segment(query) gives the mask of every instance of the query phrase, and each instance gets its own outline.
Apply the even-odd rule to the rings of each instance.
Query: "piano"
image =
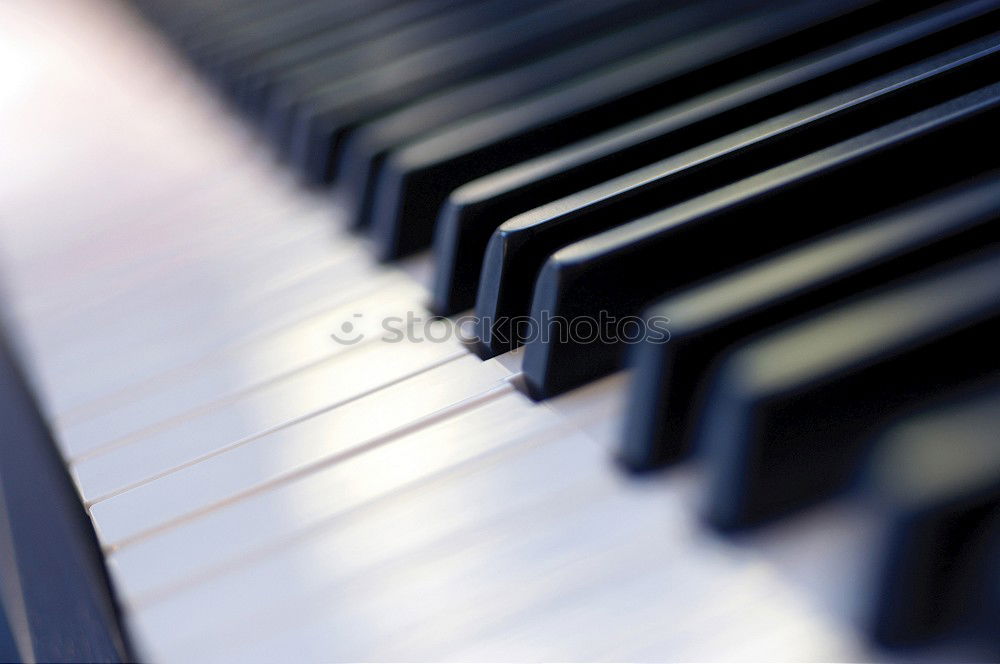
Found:
[[[1000,0],[160,0],[49,2],[0,2],[0,304],[3,320],[0,360],[0,659],[22,661],[274,662],[278,661],[997,661],[1000,650]]]

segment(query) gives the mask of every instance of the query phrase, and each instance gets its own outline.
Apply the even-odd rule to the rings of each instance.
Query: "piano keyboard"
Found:
[[[1000,0],[307,0],[48,2],[0,4],[0,119],[6,136],[0,172],[0,261],[5,329],[94,535],[108,575],[106,639],[42,639],[24,559],[3,563],[3,602],[21,657],[32,660],[262,661],[990,661],[1000,652],[1000,359],[995,346],[1000,330]],[[18,518],[8,487],[5,523]]]

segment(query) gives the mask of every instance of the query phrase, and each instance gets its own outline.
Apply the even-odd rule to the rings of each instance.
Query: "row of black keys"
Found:
[[[140,4],[310,183],[335,185],[349,205],[354,226],[370,230],[381,258],[395,259],[433,245],[436,259],[432,307],[444,316],[475,307],[482,355],[489,358],[525,343],[524,373],[527,389],[537,399],[554,396],[619,368],[627,350],[636,373],[620,458],[632,470],[654,470],[696,451],[709,467],[708,520],[727,529],[759,524],[831,495],[864,475],[885,497],[890,549],[875,626],[887,642],[927,636],[997,609],[999,548],[1000,460],[997,332],[1000,310],[998,130],[1000,114],[1000,0],[931,1],[815,0],[224,0],[214,3],[144,0]],[[538,335],[538,321],[622,318],[670,321],[635,344]],[[957,404],[874,445],[872,434],[893,417],[945,398]],[[964,459],[965,466],[938,468],[924,447]]]

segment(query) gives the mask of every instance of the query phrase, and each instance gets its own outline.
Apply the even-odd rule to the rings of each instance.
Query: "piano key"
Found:
[[[212,77],[221,83],[227,92],[231,92],[232,68],[240,66],[242,61],[256,57],[291,43],[295,43],[331,29],[351,28],[358,21],[377,15],[381,10],[401,4],[400,0],[371,0],[331,3],[322,0],[318,2],[306,2],[276,16],[241,26],[220,38],[213,39],[207,46],[208,51],[201,56],[205,68]]]
[[[61,343],[49,351],[49,356],[40,360],[64,393],[55,397],[62,403],[62,408],[72,408],[169,371],[180,364],[189,363],[237,343],[323,311],[330,307],[349,302],[391,281],[363,265],[334,263],[303,275],[299,279],[264,290],[254,295],[241,289],[234,293],[207,291],[203,293],[177,292],[169,294],[183,306],[184,300],[195,301],[181,316],[171,317],[169,307],[164,316],[126,318],[118,329],[110,325],[94,325],[94,331],[76,345]],[[200,317],[190,309],[200,305],[207,312]],[[58,381],[59,371],[76,372]]]
[[[372,229],[380,259],[397,258],[429,246],[440,208],[451,191],[470,180],[571,143],[769,67],[788,61],[820,46],[901,15],[863,0],[843,3],[794,3],[748,16],[693,35],[625,63],[604,68],[583,79],[574,79],[550,92],[436,132],[390,155],[382,166],[373,214]]]
[[[254,383],[261,384],[340,351],[329,347],[333,332],[343,332],[345,322],[351,322],[351,332],[359,331],[367,337],[384,335],[379,316],[384,312],[395,314],[417,302],[414,291],[419,289],[405,273],[390,273],[377,276],[359,288],[339,293],[336,299],[324,301],[319,309],[304,310],[299,317],[256,329],[209,353],[176,364],[143,380],[134,381],[119,389],[112,390],[86,403],[60,410],[54,418],[60,430],[110,415],[111,410],[128,408],[133,401],[137,411],[141,411],[148,400],[151,408],[172,408],[173,399],[212,399],[206,395],[238,392]],[[249,364],[246,358],[251,352],[254,359]],[[242,379],[249,383],[232,383]]]
[[[262,0],[257,2],[233,1],[207,4],[194,2],[162,2],[158,0],[137,0],[134,4],[148,18],[154,21],[159,29],[165,32],[181,45],[186,40],[197,40],[202,33],[230,24],[238,24],[242,21],[250,21],[286,10],[293,2],[267,2]]]
[[[85,408],[91,404],[168,374],[180,367],[185,367],[231,348],[265,336],[285,327],[333,308],[355,301],[380,290],[391,299],[391,292],[402,285],[402,273],[370,274],[370,279],[346,288],[344,272],[323,271],[248,307],[236,309],[225,317],[213,318],[205,328],[183,329],[183,342],[177,342],[178,331],[168,326],[147,340],[144,353],[134,339],[120,352],[91,338],[94,348],[88,361],[86,354],[75,353],[66,343],[50,349],[46,355],[38,358],[40,378],[48,388],[47,393],[59,413]],[[77,371],[70,377],[66,371]]]
[[[242,110],[250,114],[253,120],[263,121],[267,94],[277,77],[290,68],[325,54],[378,38],[402,27],[437,15],[462,4],[463,0],[410,0],[344,26],[329,29],[311,38],[297,41],[261,55],[250,62],[245,63],[240,70],[233,72],[233,84],[234,94]]]
[[[724,350],[757,332],[850,295],[1000,240],[1000,179],[994,175],[974,183],[941,193],[896,211],[743,268],[686,291],[656,305],[644,314],[645,319],[669,320],[667,341],[649,340],[634,347],[630,363],[636,370],[618,458],[631,470],[649,470],[675,460],[687,452],[695,429],[694,413],[698,412],[703,378]]]
[[[871,588],[868,627],[881,644],[912,646],[962,630],[979,628],[988,645],[995,647],[996,613],[991,610],[989,592],[995,592],[996,547],[1000,537],[1000,450],[996,433],[1000,424],[1000,394],[994,384],[929,411],[907,417],[881,437],[865,474],[868,493],[874,500],[883,531],[876,584]]]
[[[119,441],[95,455],[86,457],[73,466],[72,473],[84,500],[93,501],[172,470],[178,467],[331,408],[339,403],[352,400],[358,395],[447,361],[465,352],[457,342],[444,343],[400,341],[396,343],[374,339],[354,345],[350,350],[226,402],[207,407]]]
[[[550,329],[577,320],[619,320],[638,313],[649,302],[710,275],[906,201],[934,187],[946,186],[997,166],[992,151],[979,149],[1000,105],[1000,86],[993,85],[657,213],[560,249],[548,259],[537,280],[531,318]],[[548,398],[618,368],[623,344],[614,339],[594,342],[592,327],[588,339],[553,338],[547,345],[538,337],[526,344],[524,359],[525,386],[535,398]],[[932,167],[943,159],[951,165],[946,173]],[[804,207],[812,212],[806,217],[795,213]],[[795,217],[796,224],[777,223]],[[762,233],[762,219],[771,222]],[[840,195],[845,189],[854,192],[852,196]]]
[[[621,0],[581,3],[577,0],[556,0],[541,6],[534,0],[535,9],[517,14],[514,10],[518,5],[508,1],[504,18],[478,30],[472,28],[454,34],[453,38],[355,75],[331,81],[307,92],[308,98],[298,102],[290,145],[291,159],[310,184],[331,182],[345,132],[378,115],[395,110],[424,96],[483,75],[528,62],[583,39],[594,30],[629,17],[639,15],[664,3],[653,0]],[[758,3],[766,0],[738,0]]]
[[[524,441],[499,454],[468,464],[466,469],[402,491],[322,526],[278,549],[271,549],[249,564],[232,564],[198,583],[183,584],[175,588],[155,585],[128,598],[129,605],[135,608],[137,630],[173,649],[186,648],[260,612],[260,598],[269,597],[267,605],[277,611],[290,610],[307,595],[340,581],[363,575],[366,571],[413,555],[434,544],[478,532],[482,526],[503,519],[517,520],[543,509],[546,503],[599,474],[603,456],[580,434],[573,433],[544,440]],[[465,509],[442,510],[442,505],[465,505]],[[554,474],[548,469],[561,464],[566,472]],[[302,570],[315,570],[315,574],[302,574]],[[396,537],[384,537],[391,531]]]
[[[435,275],[432,310],[447,316],[471,307],[475,302],[483,256],[491,233],[507,219],[680,151],[737,130],[864,81],[989,33],[991,25],[998,27],[996,12],[999,3],[991,1],[946,5],[842,43],[818,53],[746,79],[552,153],[512,166],[459,187],[449,197],[437,220],[434,251],[438,266]],[[353,135],[345,149],[345,161],[354,141],[369,140],[364,128]],[[352,169],[344,167],[345,178],[352,179]],[[361,166],[355,172],[367,175]]]
[[[731,9],[721,3],[702,3],[677,6],[667,3],[661,13],[643,17],[641,21],[627,27],[608,24],[611,32],[508,71],[478,79],[432,96],[360,126],[346,137],[338,170],[337,187],[349,209],[352,226],[365,227],[369,226],[377,169],[390,151],[432,130],[500,104],[536,93],[571,78],[658,45],[728,17]]]
[[[136,437],[185,414],[232,400],[252,390],[352,349],[354,339],[386,338],[383,322],[410,309],[420,299],[419,288],[408,284],[400,289],[394,288],[374,291],[363,298],[295,323],[274,333],[223,350],[147,383],[144,391],[137,385],[129,386],[127,401],[103,399],[99,410],[92,406],[90,417],[78,416],[70,422],[62,418],[57,437],[66,455],[75,460],[123,439]],[[331,337],[338,334],[343,342]],[[350,333],[342,333],[345,325]]]
[[[231,501],[289,481],[369,450],[431,422],[440,421],[493,390],[506,389],[508,372],[498,364],[480,362],[472,356],[465,354],[328,410],[296,425],[255,439],[185,466],[91,505],[91,515],[104,537],[113,543],[159,528]]]
[[[511,331],[502,327],[529,313],[532,285],[546,258],[560,247],[728,184],[869,130],[895,117],[902,117],[994,80],[1000,35],[993,36],[858,86],[680,154],[518,216],[502,225],[487,246],[476,312],[480,319],[494,321],[495,330],[480,326],[485,354],[503,353],[518,344]]]
[[[294,155],[308,144],[309,136],[296,136],[297,124],[309,125],[311,112],[318,112],[322,106],[320,99],[330,89],[343,88],[346,81],[364,81],[366,77],[379,76],[384,67],[397,66],[410,58],[435,60],[441,49],[455,50],[455,44],[462,45],[469,35],[488,30],[496,31],[499,21],[524,20],[535,11],[547,11],[556,1],[565,4],[565,0],[545,0],[540,3],[523,0],[505,4],[494,0],[479,0],[393,31],[381,37],[345,50],[340,50],[302,62],[282,72],[267,95],[266,126],[268,136],[285,155]],[[332,94],[327,105],[337,108],[337,95]],[[455,61],[453,53],[451,58],[438,64],[444,64]],[[470,54],[462,52],[462,63]]]
[[[656,616],[670,631],[717,630],[720,611],[745,613],[743,593],[787,601],[760,560],[707,542],[700,557],[684,554],[701,533],[682,510],[671,509],[667,500],[655,501],[659,488],[615,483],[608,474],[587,478],[570,495],[560,494],[499,522],[490,522],[410,556],[330,584],[314,583],[298,602],[276,607],[265,601],[256,619],[271,626],[266,634],[250,634],[244,622],[234,622],[217,632],[214,641],[204,637],[188,647],[190,653],[240,643],[239,659],[248,651],[264,657],[283,651],[309,660],[317,652],[333,652],[349,660],[367,652],[380,659],[396,659],[404,652],[432,657],[441,652],[477,652],[476,646],[493,645],[537,624],[554,629],[560,617],[580,616],[627,641],[634,635],[641,642],[645,616]],[[580,627],[571,620],[564,637],[543,638],[538,642],[513,637],[511,660],[522,647],[534,653],[552,653],[552,659],[586,659],[594,642],[573,635]],[[783,612],[764,621],[779,633],[803,621]],[[660,654],[685,647],[672,638],[658,644]],[[668,600],[679,592],[690,600],[683,608]],[[636,577],[636,569],[651,570],[641,579]],[[342,598],[344,603],[329,603],[331,594]],[[627,610],[629,595],[633,598],[633,610]],[[634,591],[645,588],[638,602]],[[587,460],[594,451],[582,448]],[[620,652],[631,653],[627,642]],[[330,634],[330,624],[340,629]]]
[[[205,52],[213,47],[218,41],[226,39],[228,35],[246,25],[275,18],[289,12],[296,13],[303,2],[287,2],[283,1],[277,2],[260,2],[248,3],[235,11],[211,11],[203,13],[192,12],[193,16],[177,19],[178,14],[171,8],[166,15],[168,25],[167,29],[186,57],[196,66],[203,65]],[[364,4],[353,0],[347,4]]]
[[[263,547],[273,547],[387,495],[446,474],[449,469],[520,445],[536,436],[552,435],[566,426],[543,407],[533,404],[511,388],[508,392],[491,393],[491,398],[463,413],[296,480],[244,498],[165,529],[119,546],[108,558],[122,593],[127,597],[181,583],[195,575],[224,566]],[[295,505],[293,513],[286,506]]]
[[[734,349],[711,376],[695,444],[708,469],[706,517],[717,528],[733,529],[751,526],[810,504],[841,488],[856,471],[867,437],[894,412],[1000,371],[993,345],[1000,322],[1000,254],[993,250],[976,259],[921,275],[777,329]]]

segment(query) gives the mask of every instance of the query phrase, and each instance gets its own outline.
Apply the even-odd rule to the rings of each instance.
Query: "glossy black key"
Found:
[[[356,23],[377,13],[382,9],[400,4],[401,0],[368,0],[331,3],[325,0],[304,3],[275,17],[254,22],[232,31],[224,38],[212,42],[209,49],[202,57],[203,68],[230,93],[235,92],[236,82],[235,70],[246,66],[246,62],[283,46],[299,42],[332,29],[348,30]]]
[[[232,39],[246,26],[277,20],[284,14],[294,14],[301,10],[302,3],[291,2],[283,0],[279,2],[248,3],[238,9],[217,11],[204,15],[177,34],[177,42],[185,54],[196,67],[205,68],[211,61],[209,55],[217,49],[219,43],[225,43]],[[349,0],[349,3],[363,9],[357,0]]]
[[[965,264],[937,269],[781,327],[734,349],[712,374],[694,445],[707,468],[706,519],[717,528],[732,529],[752,526],[814,503],[842,488],[859,466],[868,438],[895,413],[960,386],[973,383],[1000,372],[996,341],[1000,328],[1000,252],[994,251]]]
[[[246,1],[242,0],[225,0],[209,3],[188,0],[172,2],[168,0],[140,0],[134,3],[145,17],[153,22],[176,43],[182,46],[189,42],[197,42],[211,32],[244,22],[248,22],[283,11],[289,7],[298,3],[294,0],[284,0],[276,2],[265,0]]]
[[[432,306],[437,314],[448,315],[470,308],[475,302],[483,256],[491,234],[501,223],[521,213],[742,128],[956,46],[1000,30],[1000,0],[986,0],[982,2],[951,4],[885,27],[820,52],[725,87],[588,140],[502,170],[459,187],[448,198],[437,220],[434,251],[436,259]],[[350,169],[343,169],[347,178],[353,175]]]
[[[309,98],[298,102],[291,144],[292,160],[311,182],[327,181],[332,174],[344,132],[376,116],[399,108],[424,96],[481,76],[525,63],[586,38],[596,29],[603,29],[621,13],[625,18],[640,16],[663,4],[661,0],[610,0],[582,2],[578,0],[555,0],[543,5],[536,0],[520,12],[515,11],[517,1],[507,0],[506,15],[482,28],[458,33],[454,38],[353,77],[334,81],[310,93]]]
[[[650,336],[632,349],[630,364],[634,370],[619,458],[630,470],[650,470],[675,460],[688,451],[702,394],[704,376],[725,350],[770,327],[913,272],[1000,241],[1000,175],[994,174],[817,240],[717,278],[656,304],[642,315],[643,320],[669,320],[667,338]]]
[[[363,75],[450,41],[461,35],[482,30],[506,18],[523,14],[536,4],[525,0],[515,0],[510,4],[497,0],[475,0],[408,25],[402,26],[376,38],[345,48],[339,48],[315,58],[310,58],[281,71],[264,92],[264,128],[270,138],[284,155],[290,150],[293,125],[298,114],[304,114],[313,100],[327,86],[335,85],[339,81]]]
[[[660,13],[642,16],[636,24],[595,38],[514,69],[473,81],[420,101],[360,127],[348,136],[343,147],[337,185],[351,209],[352,223],[356,228],[368,226],[377,170],[388,152],[431,131],[478,112],[541,92],[568,80],[687,34],[729,16],[731,9],[727,4],[718,2],[701,2],[677,8],[668,3]]]
[[[429,245],[435,222],[446,197],[456,187],[488,173],[566,145],[812,51],[817,44],[824,45],[884,22],[888,16],[898,16],[903,5],[861,2],[794,3],[754,15],[678,41],[655,52],[606,69],[535,98],[439,132],[388,156],[380,174],[372,226],[380,258],[400,257]],[[907,5],[903,11],[915,11],[919,7]]]
[[[476,310],[478,316],[504,325],[506,321],[528,314],[535,280],[546,258],[561,247],[815,151],[995,80],[1000,57],[1000,34],[839,93],[815,103],[780,116],[521,215],[501,225],[487,247]],[[517,340],[484,328],[481,339],[491,355],[512,349]]]
[[[465,4],[468,0],[411,0],[346,25],[329,29],[308,39],[303,39],[261,55],[250,62],[244,63],[240,71],[234,72],[233,93],[241,109],[257,122],[263,122],[269,91],[284,72],[305,62],[379,38],[403,27],[438,15]]]
[[[972,636],[977,629],[997,647],[995,588],[1000,561],[1000,393],[1000,387],[994,383],[901,421],[881,437],[867,469],[865,483],[877,507],[881,526],[879,571],[872,589],[868,628],[879,643],[897,646],[912,646],[955,633]]]
[[[935,188],[943,187],[994,168],[999,157],[989,141],[1000,111],[1000,86],[996,84],[663,211],[560,249],[547,260],[535,285],[532,318],[557,317],[571,321],[579,317],[635,315],[651,301],[724,270],[917,197]],[[524,378],[529,392],[538,399],[552,396],[618,368],[623,345],[609,340],[605,343],[552,339],[550,343],[528,342],[524,356]]]

